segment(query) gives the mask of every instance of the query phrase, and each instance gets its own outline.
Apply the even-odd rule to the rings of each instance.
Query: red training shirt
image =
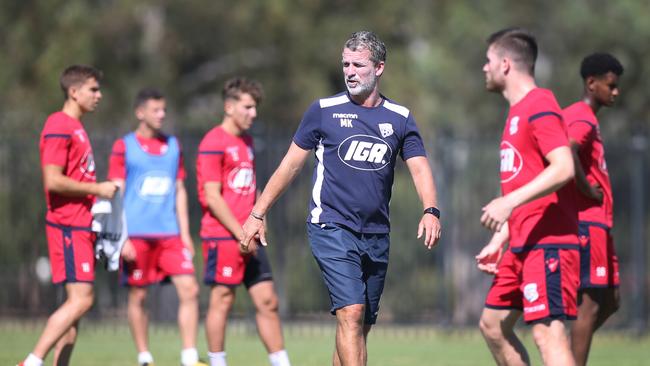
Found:
[[[561,116],[561,110],[552,92],[546,89],[536,88],[531,91],[520,101],[511,107],[505,126],[500,147],[501,165],[500,164],[502,194],[505,195],[530,182],[548,166],[545,156],[555,148],[569,146],[566,127]],[[577,244],[578,220],[575,196],[571,185],[565,185],[555,192],[522,205],[514,209],[509,219],[510,247],[514,253],[540,246],[551,247],[564,247]]]
[[[221,126],[217,126],[206,134],[199,145],[197,161],[197,180],[199,200],[203,210],[200,234],[202,238],[217,237],[232,237],[231,233],[212,215],[208,208],[204,187],[205,182],[221,182],[221,193],[232,213],[242,225],[249,215],[255,203],[256,197],[256,186],[253,141],[249,135],[235,136],[226,132]]]
[[[95,165],[92,148],[82,122],[60,111],[52,114],[48,117],[41,132],[39,145],[40,151],[41,167],[43,168],[47,165],[54,165],[63,167],[63,174],[69,178],[81,182],[96,182]],[[94,195],[88,195],[81,197],[70,197],[50,192],[46,188],[45,192],[47,208],[46,220],[61,225],[71,226],[90,227],[92,220],[90,210],[95,199]]]
[[[605,159],[605,152],[600,133],[598,121],[590,106],[581,100],[563,110],[563,116],[568,128],[569,137],[580,145],[578,155],[587,179],[590,184],[598,183],[603,191],[603,200],[602,204],[577,192],[577,199],[580,221],[588,221],[604,224],[611,228],[613,224],[613,198],[610,180]]]

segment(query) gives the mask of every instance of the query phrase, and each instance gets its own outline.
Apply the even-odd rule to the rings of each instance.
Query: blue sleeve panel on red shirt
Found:
[[[551,111],[545,111],[547,112],[543,112],[537,113],[529,117],[528,121],[529,123],[541,118],[548,116],[554,116],[560,119],[562,119],[562,117],[559,113]]]
[[[69,134],[48,134],[44,135],[44,138],[66,138],[66,139],[71,137],[71,135]]]
[[[572,121],[567,125],[571,126],[576,123],[581,122],[579,123],[584,123],[588,125],[593,129],[596,129],[596,125],[593,123],[589,121],[585,120],[575,120],[573,121]]]

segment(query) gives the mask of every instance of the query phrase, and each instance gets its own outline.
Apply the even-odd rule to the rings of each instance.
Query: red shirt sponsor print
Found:
[[[571,105],[563,110],[564,120],[568,127],[568,132],[570,139],[575,140],[580,146],[578,155],[587,179],[590,184],[598,183],[603,191],[603,200],[602,205],[578,192],[577,199],[580,220],[602,223],[611,228],[613,224],[613,198],[610,180],[605,159],[605,152],[600,133],[598,121],[590,106],[581,101]]]
[[[502,194],[506,195],[531,181],[545,169],[548,164],[544,157],[557,147],[568,146],[566,127],[561,118],[561,111],[551,90],[535,88],[510,109],[503,133],[500,148],[500,167]],[[516,208],[509,219],[510,239],[510,248],[516,252],[540,244],[550,244],[554,245],[577,244],[577,211],[572,187],[564,186],[557,191]]]
[[[197,181],[199,198],[203,211],[203,216],[201,222],[201,237],[230,237],[231,233],[212,215],[208,209],[204,186],[205,182],[221,182],[221,193],[233,214],[242,225],[246,220],[254,205],[256,197],[256,182],[254,160],[253,140],[249,135],[235,136],[228,133],[221,127],[217,126],[208,132],[199,145],[197,161]]]
[[[96,182],[95,163],[91,144],[81,121],[69,116],[62,112],[55,112],[47,118],[40,136],[40,150],[41,166],[52,165],[63,167],[63,175],[80,182]],[[95,198],[91,194],[84,197],[68,197],[46,191],[47,214],[46,220],[63,225],[80,226],[89,226],[92,220],[90,210]]]

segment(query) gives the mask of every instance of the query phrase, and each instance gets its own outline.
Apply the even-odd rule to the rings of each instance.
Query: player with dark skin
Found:
[[[606,53],[596,53],[585,57],[582,63],[581,72],[584,82],[584,89],[581,101],[570,107],[588,107],[587,113],[580,115],[581,120],[574,114],[565,115],[565,121],[569,126],[569,135],[575,166],[575,180],[578,194],[589,199],[581,208],[580,221],[598,222],[611,228],[611,216],[608,221],[606,215],[584,217],[584,211],[594,207],[604,207],[604,212],[612,213],[611,191],[602,146],[593,160],[591,152],[596,148],[595,143],[601,146],[600,133],[597,127],[586,125],[597,121],[595,117],[602,107],[611,107],[619,95],[619,78],[623,72],[623,68],[616,58]],[[582,273],[583,279],[578,295],[578,317],[571,327],[571,348],[578,365],[586,365],[593,335],[619,307],[620,299],[618,284],[618,268],[607,268],[615,279],[604,283],[592,284],[587,273]],[[587,141],[578,141],[581,132],[571,133],[576,129],[589,128]],[[616,257],[612,249],[601,248],[611,262]],[[594,177],[589,165],[595,165],[601,173],[600,179]],[[600,243],[591,238],[591,246],[599,244],[606,248],[607,242]],[[598,263],[595,268],[602,270],[607,267],[607,263]],[[591,253],[581,254],[583,261],[591,259]],[[591,266],[588,261],[585,268],[589,272]]]

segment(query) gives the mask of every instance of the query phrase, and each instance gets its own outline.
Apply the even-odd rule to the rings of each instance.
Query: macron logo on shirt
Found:
[[[335,119],[340,119],[340,127],[344,127],[351,128],[354,126],[352,124],[353,120],[358,120],[358,115],[353,113],[333,113],[332,118]]]

